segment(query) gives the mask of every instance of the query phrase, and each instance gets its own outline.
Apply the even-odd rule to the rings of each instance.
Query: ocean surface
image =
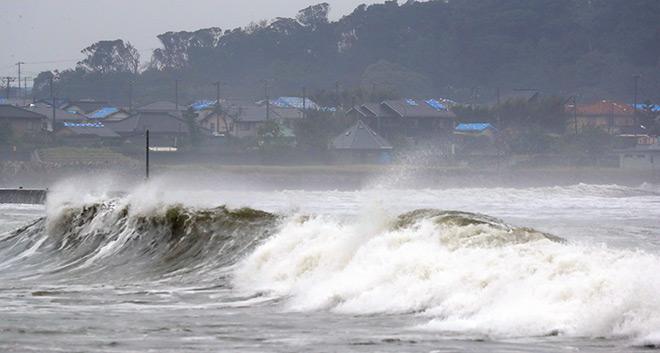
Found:
[[[250,190],[186,187],[156,180],[119,195],[100,188],[84,188],[71,181],[54,187],[46,206],[0,205],[0,352],[9,352],[601,352],[646,351],[660,347],[660,186],[645,184],[633,187],[613,185],[578,185],[529,188],[398,189],[376,185],[359,191]]]

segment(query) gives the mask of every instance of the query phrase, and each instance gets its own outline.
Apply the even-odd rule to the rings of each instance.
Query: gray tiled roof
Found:
[[[74,134],[83,136],[85,135],[90,136],[94,136],[108,138],[115,138],[119,137],[119,135],[107,127],[103,126],[90,127],[84,126],[77,126],[73,127],[64,127],[74,133]]]
[[[84,113],[91,113],[97,110],[109,105],[109,103],[105,101],[83,100],[79,101],[72,101],[66,104],[62,108],[65,110],[70,107],[75,106],[79,107]]]
[[[454,114],[448,111],[444,111],[435,109],[430,106],[423,101],[413,104],[408,103],[406,100],[389,100],[382,103],[383,106],[390,109],[399,116],[403,118],[411,117],[414,118],[455,118]]]
[[[10,118],[33,119],[46,119],[47,117],[41,114],[25,109],[21,108],[11,105],[0,105],[0,118]]]
[[[78,114],[72,113],[55,107],[55,121],[79,121],[86,120],[88,117],[82,114]],[[49,119],[52,119],[52,114],[53,110],[51,105],[45,103],[39,102],[25,108],[31,111],[45,116]]]
[[[331,146],[333,149],[346,150],[387,150],[392,149],[392,145],[382,137],[360,120],[356,124],[335,138],[332,142]]]
[[[140,112],[125,119],[114,122],[105,122],[106,126],[118,133],[140,133],[148,129],[153,133],[188,133],[189,129],[188,125],[185,121],[181,120],[169,113],[157,112]]]
[[[175,111],[180,110],[185,107],[181,105],[178,106],[178,110],[176,104],[172,102],[166,101],[157,101],[137,108],[138,111],[155,111],[162,112]]]

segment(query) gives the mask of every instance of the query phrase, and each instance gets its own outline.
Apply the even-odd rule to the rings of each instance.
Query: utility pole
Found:
[[[214,84],[216,88],[216,108],[219,108],[220,106],[220,81],[218,81],[214,83]]]
[[[573,97],[573,109],[575,130],[575,133],[577,136],[578,132],[578,116],[577,111],[578,113],[577,100],[577,95],[576,93]]]
[[[25,62],[19,61],[19,62],[15,64],[18,66],[18,86],[19,96],[20,98],[21,86],[21,65],[25,64]]]
[[[306,91],[306,87],[304,85],[302,89],[303,95],[303,105],[302,109],[303,115],[303,119],[307,118],[306,117],[306,95],[307,95]]]
[[[179,94],[178,87],[179,81],[177,78],[175,81],[175,107],[176,111],[178,111],[179,105]]]
[[[637,119],[637,108],[638,88],[638,82],[640,78],[640,75],[635,75],[633,76],[634,80],[634,87],[633,108],[633,116],[635,124],[635,135],[637,132],[637,128],[639,127],[639,123]]]
[[[269,89],[268,80],[265,80],[264,83],[264,92],[266,103],[266,119],[267,121],[270,120],[270,106]]]
[[[52,111],[52,127],[51,127],[53,132],[55,131],[56,117],[55,98],[54,99],[53,88],[53,80],[54,78],[52,74],[49,78],[49,88],[51,101]]]
[[[24,77],[24,86],[23,100],[23,104],[26,105],[27,95],[27,84],[28,76]]]
[[[146,129],[145,134],[145,176],[147,181],[149,178],[149,174],[150,170],[149,165],[150,146],[149,137],[149,129]]]
[[[8,76],[4,78],[4,80],[6,83],[6,95],[7,101],[10,97],[10,94],[11,84],[15,79],[16,78]]]

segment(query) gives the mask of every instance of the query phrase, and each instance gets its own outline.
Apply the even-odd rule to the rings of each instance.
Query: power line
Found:
[[[68,59],[66,60],[54,60],[50,61],[30,62],[26,62],[23,64],[30,65],[46,64],[63,63],[70,63],[74,62],[76,63],[81,60],[77,59]]]

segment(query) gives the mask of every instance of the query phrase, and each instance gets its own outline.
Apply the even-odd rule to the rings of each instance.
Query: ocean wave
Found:
[[[222,206],[210,209],[200,209],[185,207],[179,204],[163,205],[148,212],[134,209],[119,198],[80,206],[63,204],[49,215],[13,232],[1,240],[0,269],[11,267],[15,277],[24,279],[45,276],[58,276],[68,279],[97,281],[101,279],[129,280],[146,277],[161,278],[166,275],[202,272],[222,268],[234,262],[249,247],[271,233],[278,217],[266,212],[246,208],[232,209]]]
[[[248,292],[259,292],[286,299],[286,309],[293,311],[328,310],[332,312],[356,315],[391,314],[416,314],[427,322],[413,329],[491,337],[520,337],[558,335],[576,337],[644,337],[660,327],[660,275],[655,271],[660,265],[659,257],[644,252],[568,243],[556,237],[530,229],[511,226],[490,217],[474,214],[433,210],[419,210],[391,219],[367,218],[353,224],[322,216],[291,220],[234,267],[233,283],[236,289]]]
[[[0,238],[0,268],[3,280],[87,282],[99,283],[120,282],[171,281],[189,287],[224,286],[247,298],[259,298],[258,302],[284,303],[286,310],[299,311],[325,310],[352,315],[391,314],[414,314],[425,322],[411,329],[491,337],[521,337],[555,335],[578,337],[635,337],[641,346],[655,344],[660,323],[660,275],[653,271],[660,266],[660,257],[640,251],[614,249],[599,245],[576,244],[534,229],[515,226],[483,214],[423,208],[393,217],[378,207],[357,216],[335,215],[276,214],[248,208],[233,209],[225,206],[207,208],[145,199],[142,195],[130,194],[122,197],[52,198],[48,203],[47,216]],[[577,186],[585,193],[616,193],[611,187]]]

